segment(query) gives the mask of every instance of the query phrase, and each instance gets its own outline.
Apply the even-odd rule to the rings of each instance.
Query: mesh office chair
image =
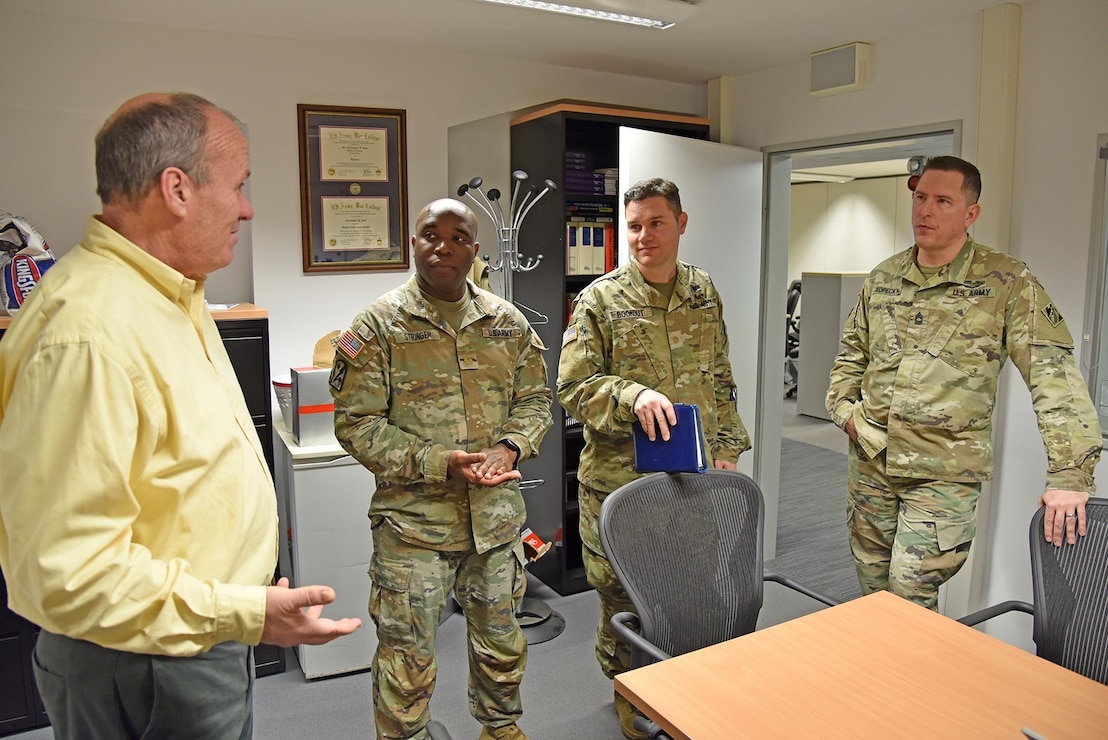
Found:
[[[638,613],[621,612],[610,621],[618,636],[631,645],[633,668],[750,633],[755,629],[763,599],[763,582],[770,579],[830,606],[838,603],[785,577],[763,570],[763,499],[760,487],[747,475],[734,471],[710,470],[705,473],[653,474],[620,487],[605,499],[600,512],[599,531],[604,553]],[[636,718],[636,725],[653,737],[664,737],[648,719]]]
[[[786,321],[785,344],[785,375],[784,379],[785,393],[785,398],[795,397],[797,390],[799,369],[798,364],[800,348],[800,313],[799,308],[801,296],[801,280],[793,280],[787,291]]]
[[[959,619],[963,624],[974,625],[1005,612],[1022,611],[1033,615],[1033,632],[1037,655],[1101,683],[1108,684],[1108,549],[1108,500],[1092,498],[1086,504],[1087,534],[1072,545],[1065,544],[1057,548],[1043,539],[1043,523],[1045,508],[1041,507],[1032,518],[1029,530],[1033,587],[1033,605],[1020,601],[1009,601],[986,608]]]

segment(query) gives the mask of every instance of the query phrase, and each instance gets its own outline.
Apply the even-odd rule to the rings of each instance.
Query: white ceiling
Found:
[[[916,31],[922,33],[971,18],[996,0],[693,0],[694,10],[672,29],[655,30],[467,0],[113,0],[0,0],[0,9],[18,9],[102,19],[296,38],[328,39],[403,47],[443,55],[460,52],[696,84],[721,76],[737,76],[806,59],[813,52],[856,41],[872,43]],[[794,156],[793,169],[863,178],[906,174],[905,159],[914,154],[929,154],[923,142],[908,141],[859,152],[853,146]],[[596,5],[615,0],[583,0]],[[669,0],[650,0],[651,5],[664,4]],[[626,0],[626,4],[641,5],[640,0]]]
[[[696,8],[687,19],[668,30],[654,30],[466,0],[127,0],[0,0],[0,8],[32,10],[99,18],[297,38],[306,37],[428,49],[431,53],[463,52],[696,84],[718,76],[734,76],[795,62],[816,51],[856,41],[872,43],[915,31],[924,32],[973,17],[999,0],[694,0]]]

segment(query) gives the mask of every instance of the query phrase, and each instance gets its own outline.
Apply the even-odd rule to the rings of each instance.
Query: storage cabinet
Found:
[[[861,272],[803,272],[802,277],[801,322],[798,385],[796,411],[800,414],[831,421],[825,405],[830,381],[830,374],[840,347],[840,339],[847,316],[854,306],[867,273]]]
[[[31,667],[31,653],[37,632],[36,627],[7,608],[7,592],[2,573],[0,573],[0,672],[0,736],[48,725],[49,721],[37,691]]]
[[[613,108],[565,101],[522,112],[510,120],[510,157],[512,170],[525,170],[536,183],[548,178],[557,184],[558,190],[550,193],[528,214],[518,238],[525,256],[544,255],[534,271],[515,273],[514,280],[516,301],[550,318],[548,323],[535,326],[548,350],[545,354],[552,389],[555,393],[562,333],[566,326],[571,298],[598,275],[566,275],[566,224],[577,214],[611,213],[618,237],[622,200],[620,194],[583,193],[567,187],[566,163],[584,162],[588,171],[619,167],[619,128],[623,126],[707,140],[708,120],[679,114]],[[523,478],[545,481],[538,489],[524,491],[528,512],[527,525],[544,539],[556,543],[553,552],[529,565],[531,572],[560,594],[572,594],[589,588],[585,576],[578,529],[577,462],[584,443],[581,426],[554,403],[554,424],[544,441],[538,458],[524,463]]]
[[[332,618],[359,617],[367,624],[352,634],[323,645],[301,645],[296,648],[297,659],[306,679],[314,679],[370,669],[377,644],[376,632],[366,615],[371,583],[368,573],[373,548],[368,509],[376,486],[373,474],[335,443],[300,447],[291,433],[279,421],[276,426],[277,490],[282,537],[279,549],[279,568],[293,587],[320,584],[332,587],[336,595],[335,601],[323,609],[323,616]]]
[[[228,356],[235,371],[272,476],[275,470],[274,456],[268,327],[267,311],[248,304],[239,304],[232,309],[213,313]],[[283,649],[275,645],[260,644],[254,650],[256,676],[261,677],[281,673],[285,670],[285,654]]]
[[[273,440],[270,398],[268,324],[267,311],[248,304],[240,304],[231,310],[214,313],[220,333],[241,386],[272,473],[273,469]],[[0,651],[0,736],[46,726],[49,722],[36,687],[31,666],[31,656],[37,631],[37,627],[8,609],[6,585],[0,573]],[[273,645],[259,645],[255,650],[256,674],[260,677],[285,671],[284,650]],[[10,323],[9,317],[0,317],[0,339]]]

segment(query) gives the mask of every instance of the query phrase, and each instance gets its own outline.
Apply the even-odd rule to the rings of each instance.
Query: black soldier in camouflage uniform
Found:
[[[649,434],[669,438],[669,425],[676,423],[672,402],[698,405],[710,457],[715,468],[734,469],[740,453],[751,446],[738,412],[721,300],[707,272],[677,260],[678,243],[689,216],[682,211],[678,189],[672,182],[656,179],[637,183],[623,196],[632,261],[593,282],[577,296],[569,325],[562,339],[557,396],[567,412],[584,423],[585,446],[578,465],[581,538],[588,582],[597,589],[601,606],[596,653],[604,674],[610,678],[630,668],[629,647],[616,639],[608,621],[614,613],[635,610],[604,555],[597,530],[600,506],[609,493],[640,476],[633,469],[632,423],[637,417]],[[623,733],[628,738],[646,737],[632,727],[633,709],[619,694],[614,695]]]
[[[369,567],[372,584],[369,608],[379,640],[373,666],[373,697],[378,738],[426,738],[430,699],[436,678],[435,632],[451,591],[465,612],[468,640],[470,710],[483,727],[481,739],[514,740],[527,738],[516,724],[522,713],[519,689],[526,662],[526,641],[514,615],[525,590],[525,560],[519,532],[526,516],[516,468],[519,461],[535,454],[553,420],[542,343],[515,306],[466,280],[477,250],[477,222],[470,208],[448,198],[430,203],[419,214],[411,244],[417,275],[369,306],[337,340],[331,383],[336,409],[336,436],[345,449],[375,474],[377,487],[370,506],[374,549]]]
[[[848,504],[851,545],[863,594],[885,589],[935,610],[939,588],[963,566],[976,530],[976,505],[981,485],[993,472],[992,419],[1000,368],[1010,357],[1029,388],[1048,459],[1046,490],[1039,502],[1048,506],[1044,537],[1058,546],[1086,533],[1085,503],[1094,489],[1093,472],[1101,452],[1101,433],[1089,393],[1075,361],[1073,339],[1057,307],[1023,262],[976,243],[966,232],[979,214],[980,174],[975,166],[953,156],[929,159],[913,195],[914,247],[879,264],[868,276],[846,323],[825,403],[834,421],[850,435]]]

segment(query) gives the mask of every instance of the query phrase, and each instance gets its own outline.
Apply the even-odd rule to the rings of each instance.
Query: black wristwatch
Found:
[[[519,445],[510,439],[508,438],[503,438],[498,440],[497,444],[503,444],[511,450],[515,452],[516,456],[512,469],[516,470],[519,462],[522,456],[522,451]]]

